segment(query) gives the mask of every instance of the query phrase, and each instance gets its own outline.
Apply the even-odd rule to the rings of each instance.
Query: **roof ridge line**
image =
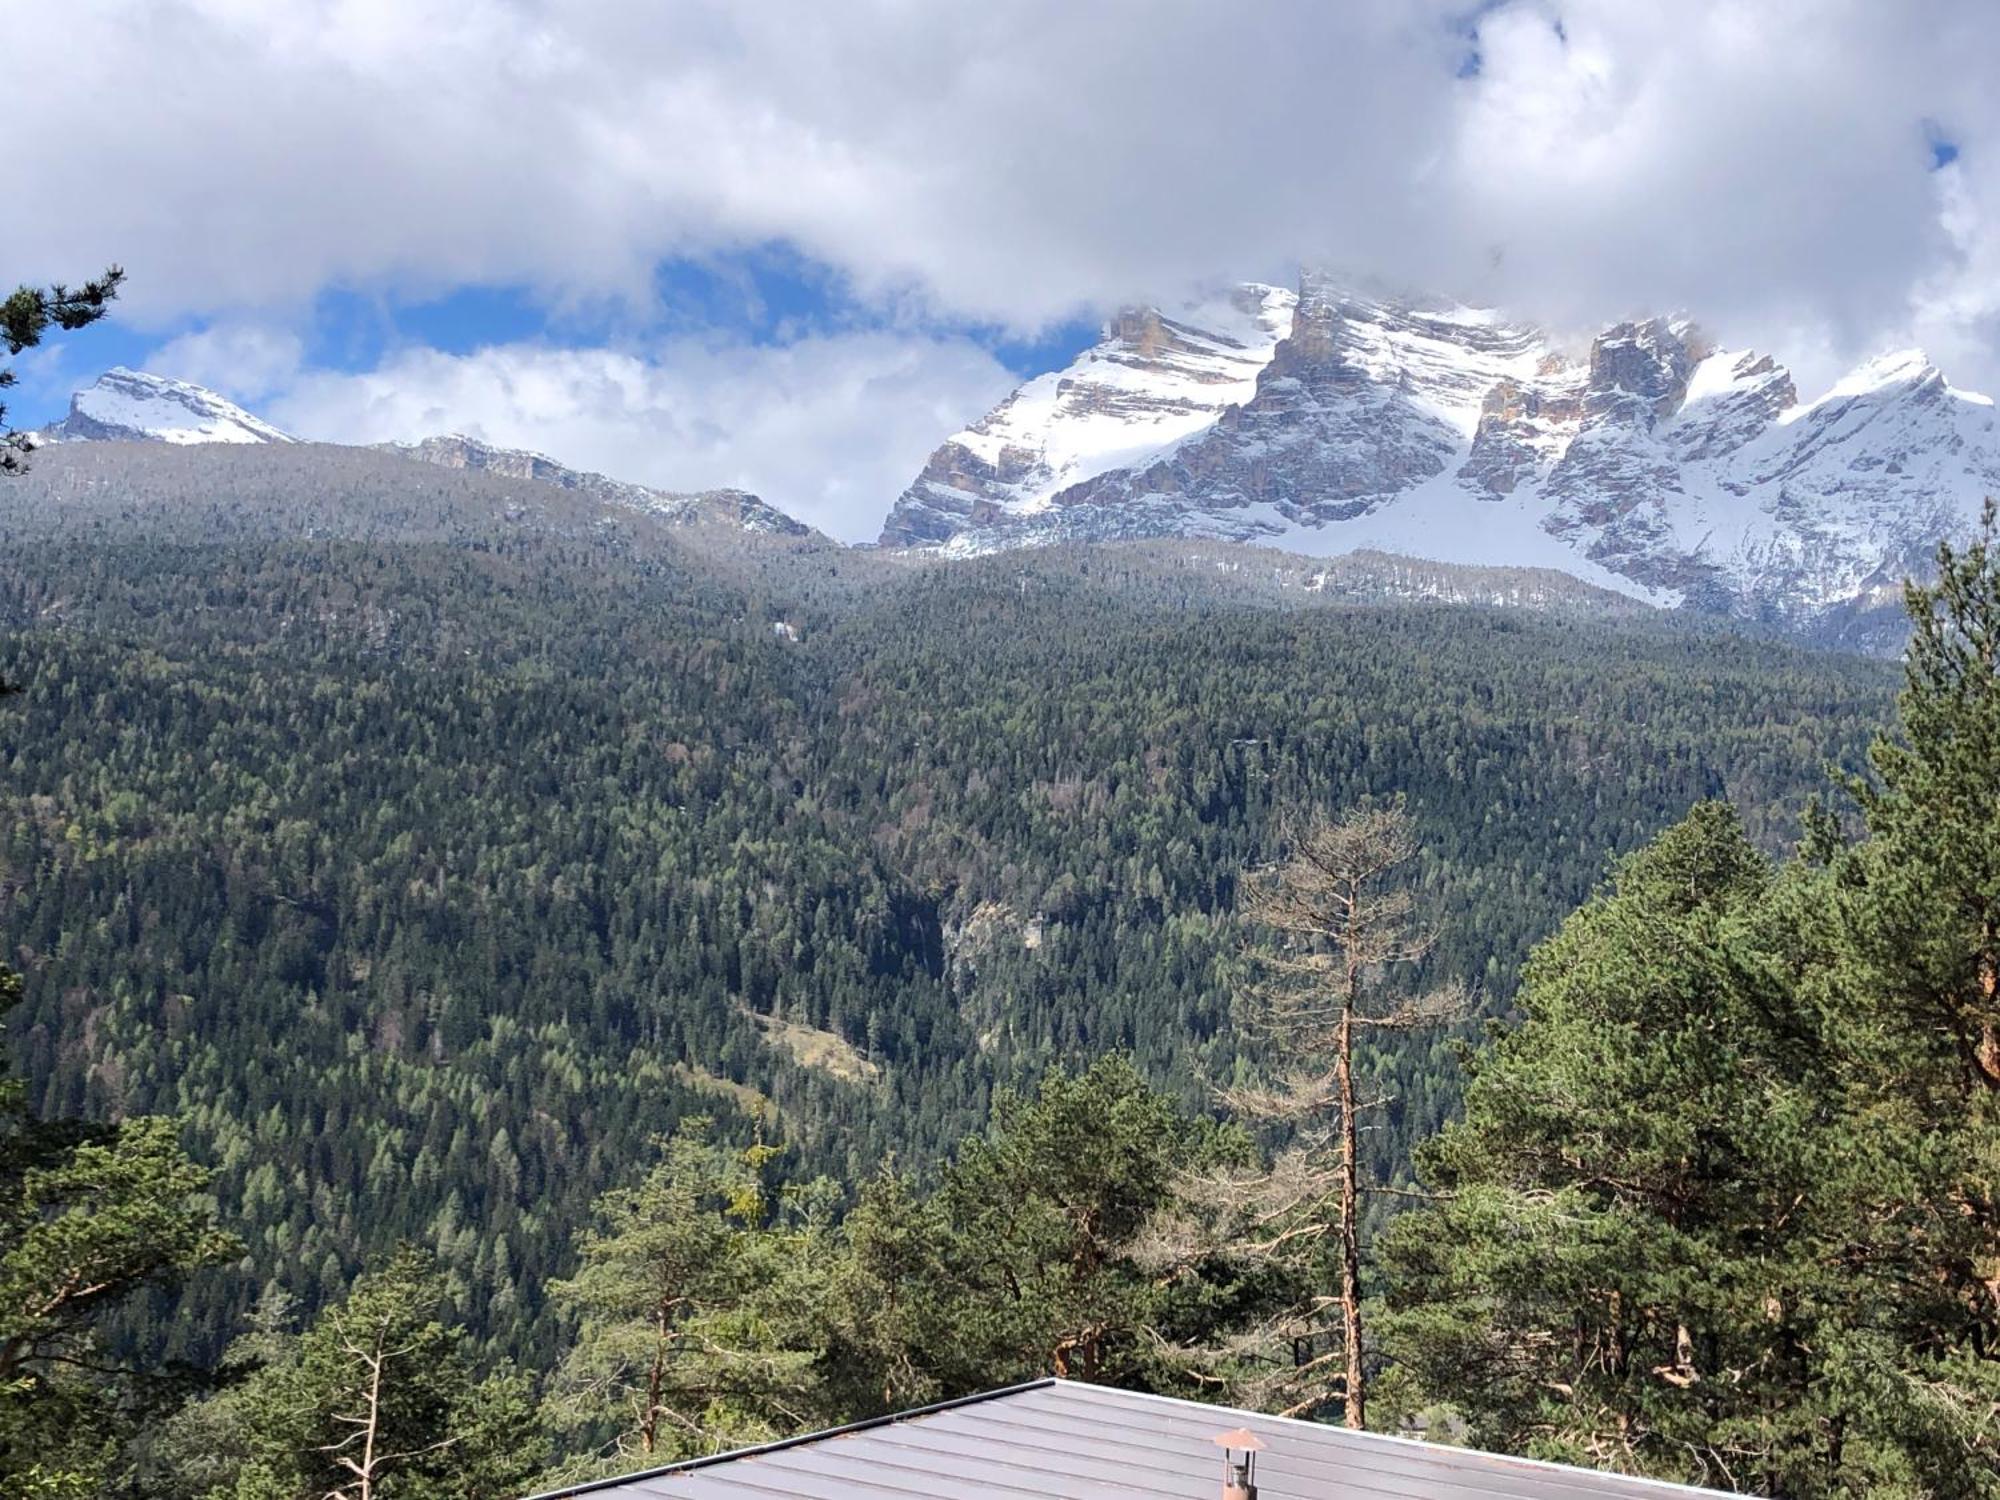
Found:
[[[957,1397],[824,1429],[641,1470],[538,1492],[523,1500],[559,1500],[666,1475],[688,1472],[724,1462],[782,1451],[827,1439],[894,1425],[917,1418],[1059,1384],[1082,1384],[1043,1377],[1001,1388]]]
[[[1644,1486],[1678,1495],[1712,1497],[1730,1493],[1650,1476],[1598,1469],[1410,1436],[1262,1413],[1250,1409],[1058,1377],[1049,1377],[992,1394],[1001,1395],[1041,1386],[1057,1386],[1100,1391],[1141,1402],[1157,1402],[1172,1405],[1197,1405],[1212,1411],[1251,1418],[1259,1422],[1330,1431],[1349,1438],[1424,1450],[1433,1456],[1458,1456],[1506,1466],[1521,1466],[1583,1478],[1612,1479],[1634,1486]]]

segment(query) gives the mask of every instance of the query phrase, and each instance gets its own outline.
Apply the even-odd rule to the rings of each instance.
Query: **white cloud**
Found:
[[[1912,335],[1946,370],[1973,373],[1977,379],[1992,380],[1992,375],[1976,375],[2000,365],[2000,221],[2000,205],[1990,193],[1983,203],[1959,163],[1953,163],[1936,174],[1942,225],[1955,253],[1936,271],[1916,288]],[[1989,394],[2000,394],[2000,383],[1982,386]]]
[[[439,289],[469,281],[524,281],[555,295],[641,294],[659,256],[781,237],[850,274],[864,291],[1020,325],[1207,277],[1271,272],[1307,256],[1467,287],[1577,318],[1674,301],[1724,318],[1777,311],[1862,339],[1908,321],[1915,289],[1991,264],[1946,231],[1927,171],[1926,120],[1963,145],[1960,170],[1982,242],[1992,234],[2000,100],[1985,77],[2000,48],[2000,11],[1981,0],[1938,0],[1921,17],[1867,0],[1514,1],[1480,9],[1455,0],[1097,3],[1033,0],[1002,6],[648,4],[628,0],[74,0],[10,17],[10,37],[24,54],[62,59],[18,78],[9,108],[37,124],[38,148],[16,163],[15,202],[64,207],[15,217],[9,249],[35,275],[122,256],[135,267],[131,308],[155,314],[271,307],[333,283]],[[1459,80],[1467,14],[1477,15],[1480,73]]]
[[[304,360],[304,341],[293,331],[256,324],[224,323],[177,337],[153,353],[146,362],[150,372],[206,386],[241,402],[254,402],[296,381]]]
[[[464,355],[407,349],[366,374],[308,373],[263,409],[273,422],[304,436],[343,443],[409,440],[456,430],[497,444],[543,451],[569,465],[671,489],[744,487],[844,540],[873,539],[889,502],[907,484],[941,435],[963,425],[1005,393],[1014,380],[988,353],[965,340],[857,332],[768,347],[678,340],[643,353],[524,345],[495,346]]]
[[[1989,7],[1937,7],[1938,26],[1915,25],[1907,11],[1865,3],[1632,5],[1599,0],[1553,6],[1510,5],[1482,23],[1483,70],[1457,120],[1450,196],[1462,218],[1505,257],[1490,286],[1511,300],[1589,320],[1618,309],[1684,308],[1739,335],[1814,320],[1854,347],[1903,333],[1917,283],[1953,259],[1931,173],[1925,119],[1941,114],[1985,156],[2000,156],[2000,109],[1970,96],[1974,57],[2000,49],[2000,13]]]

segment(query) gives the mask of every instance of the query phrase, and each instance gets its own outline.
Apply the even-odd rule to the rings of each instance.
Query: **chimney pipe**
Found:
[[[1224,1450],[1221,1500],[1257,1500],[1258,1493],[1254,1475],[1256,1453],[1266,1445],[1247,1429],[1237,1429],[1216,1436],[1210,1440]]]

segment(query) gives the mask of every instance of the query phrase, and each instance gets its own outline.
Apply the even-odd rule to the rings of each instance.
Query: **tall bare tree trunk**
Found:
[[[1340,1184],[1341,1221],[1339,1230],[1341,1265],[1340,1299],[1345,1350],[1344,1409],[1346,1426],[1359,1431],[1365,1428],[1365,1386],[1359,1252],[1359,1163],[1352,1048],[1354,1011],[1361,980],[1359,966],[1349,959],[1348,978],[1337,1042],[1336,1068],[1341,1137]]]
[[[382,1375],[385,1361],[381,1356],[381,1339],[377,1338],[377,1357],[370,1361],[370,1380],[367,1398],[365,1437],[359,1473],[359,1500],[372,1500],[375,1469],[375,1448],[380,1429]]]

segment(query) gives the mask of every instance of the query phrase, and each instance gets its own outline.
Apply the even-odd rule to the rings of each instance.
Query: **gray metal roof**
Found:
[[[1218,1500],[1222,1454],[1210,1439],[1225,1430],[1245,1426],[1263,1441],[1256,1474],[1261,1500],[1481,1500],[1684,1500],[1717,1492],[1596,1472],[1066,1381],[1047,1380],[820,1434],[551,1493],[593,1500],[659,1500],[663,1497],[740,1500],[777,1496],[822,1500],[907,1496],[936,1500],[1002,1500],[1013,1495],[1062,1500]]]

